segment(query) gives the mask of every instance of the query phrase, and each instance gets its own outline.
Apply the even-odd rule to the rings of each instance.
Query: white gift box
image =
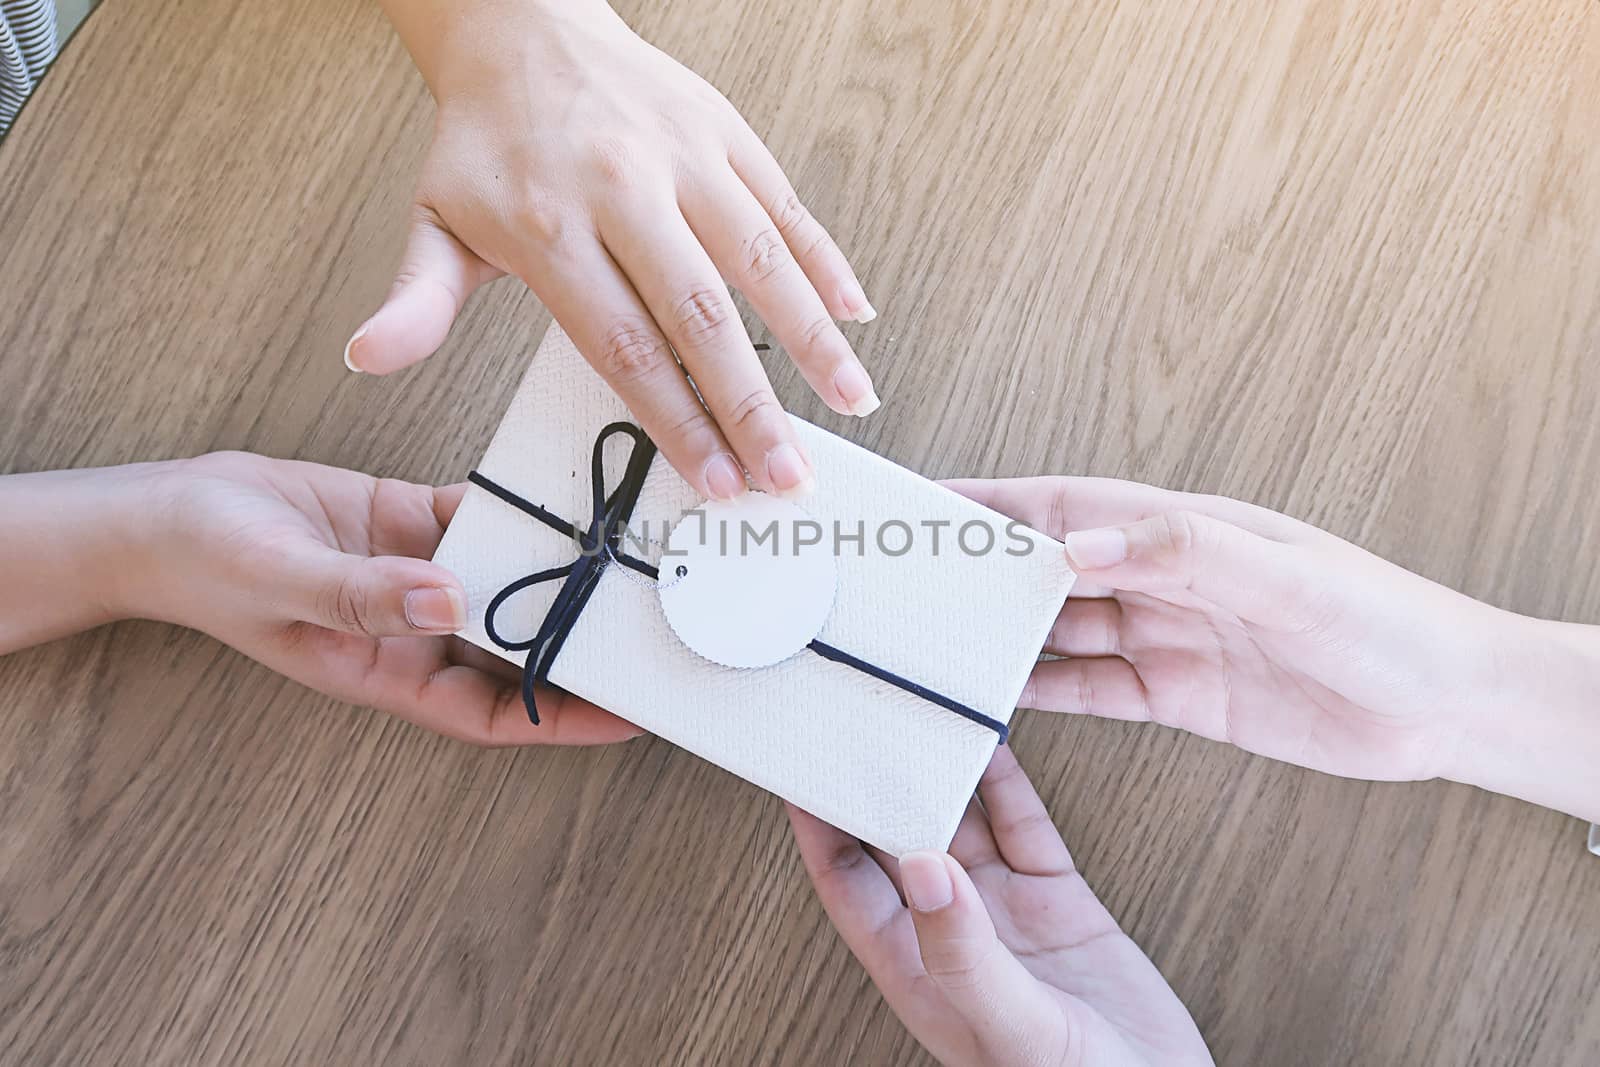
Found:
[[[706,506],[660,455],[653,457],[616,550],[587,574],[593,588],[548,667],[548,680],[740,776],[891,854],[948,845],[1074,578],[1058,543],[805,421],[793,421],[817,474],[817,490],[790,506],[755,492],[730,505]],[[602,429],[630,414],[559,329],[551,326],[476,473],[489,483],[585,531],[595,513],[590,460]],[[521,666],[528,655],[493,641],[485,617],[498,593],[529,576],[599,554],[477,484],[469,489],[434,558],[465,583],[471,623],[462,637]],[[495,609],[492,631],[508,644],[533,638],[573,579],[560,575],[505,596]],[[743,546],[707,548],[706,515],[726,520],[748,515]],[[603,449],[607,495],[625,482],[631,439],[620,434]],[[761,539],[776,514],[780,537]],[[778,660],[766,666],[728,666],[765,658]],[[834,584],[813,596],[813,582]]]

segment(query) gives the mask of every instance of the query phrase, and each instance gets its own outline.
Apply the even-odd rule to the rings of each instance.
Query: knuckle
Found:
[[[1054,832],[1056,828],[1053,822],[1043,810],[1034,810],[1022,815],[1000,821],[994,828],[997,833],[1004,836],[1022,836],[1049,831]]]
[[[973,988],[981,982],[986,965],[995,947],[994,939],[981,939],[970,937],[957,937],[937,940],[925,947],[922,954],[925,970],[943,986],[949,988]]]
[[[1058,541],[1063,539],[1069,531],[1068,483],[1065,478],[1052,478],[1046,492],[1046,509],[1044,519],[1043,532]]]
[[[770,208],[769,213],[778,231],[786,236],[798,233],[812,223],[812,215],[794,191],[790,190],[778,198]]]
[[[395,293],[423,279],[424,275],[417,264],[407,261],[402,264],[397,270],[393,281],[392,288]]]
[[[699,107],[704,108],[707,116],[725,121],[731,120],[743,123],[737,110],[722,92],[709,82],[696,74],[690,88],[691,97]]]
[[[655,372],[662,365],[662,360],[670,357],[665,345],[655,330],[637,320],[626,320],[614,324],[602,337],[598,354],[598,368],[606,379],[614,385],[634,382]]]
[[[1038,698],[1038,684],[1037,669],[1028,676],[1018,702],[1018,708],[1039,709]]]
[[[1111,654],[1120,654],[1121,648],[1120,626],[1121,618],[1112,610],[1097,622],[1097,629],[1098,647],[1104,648]]]
[[[802,256],[809,261],[814,261],[835,251],[831,237],[821,225],[812,220],[798,232],[794,238]]]
[[[549,246],[559,243],[565,235],[567,224],[565,212],[547,197],[541,194],[530,194],[522,198],[512,212],[512,222],[519,234],[541,245]]]
[[[1152,532],[1154,545],[1163,553],[1178,558],[1186,558],[1194,555],[1205,547],[1208,525],[1201,516],[1189,511],[1176,511],[1163,514],[1155,524]]]
[[[338,629],[349,632],[368,632],[368,604],[365,592],[351,576],[345,575],[325,595],[323,610],[325,617]]]
[[[732,406],[729,413],[730,425],[737,429],[744,429],[751,425],[756,425],[781,411],[776,396],[765,385],[749,392]]]
[[[638,171],[638,151],[626,138],[602,137],[595,140],[591,148],[593,170],[599,181],[612,188],[625,187],[631,183]]]
[[[844,337],[833,320],[825,316],[821,316],[805,324],[799,332],[800,345],[803,350],[809,353],[816,353],[827,347],[832,347]]]
[[[259,455],[238,450],[223,450],[202,454],[185,462],[189,469],[203,474],[222,476],[237,472],[240,466],[258,466],[263,460]],[[193,482],[182,482],[185,487],[192,488]]]
[[[411,221],[414,228],[423,229],[436,229],[448,232],[450,228],[438,211],[429,203],[419,200],[413,203],[411,211]]]
[[[1020,764],[1013,755],[1010,759],[1002,761],[998,758],[993,759],[990,766],[983,775],[988,785],[1004,786],[1020,778],[1026,781],[1025,775]]]
[[[792,259],[787,245],[776,229],[764,229],[745,241],[741,253],[741,262],[745,277],[752,282],[765,282],[776,276],[789,267]]]
[[[868,861],[867,853],[853,840],[832,847],[816,861],[815,869],[818,873],[828,875],[843,875],[859,868]]]
[[[718,447],[715,432],[704,410],[696,405],[681,413],[673,415],[661,429],[662,441],[675,442],[703,451],[707,456]]]
[[[778,229],[798,256],[809,261],[828,253],[833,247],[830,235],[792,191],[784,196],[771,214]]]
[[[1073,705],[1079,712],[1092,713],[1094,707],[1095,693],[1093,679],[1087,669],[1080,669],[1074,672],[1074,680]]]
[[[496,697],[487,715],[464,734],[462,739],[468,744],[481,749],[495,749],[507,747],[516,742],[507,737],[507,724],[525,718],[521,692],[516,689],[503,689]]]
[[[671,323],[676,337],[689,346],[704,344],[722,333],[732,321],[733,311],[726,294],[708,286],[692,289],[673,305]]]

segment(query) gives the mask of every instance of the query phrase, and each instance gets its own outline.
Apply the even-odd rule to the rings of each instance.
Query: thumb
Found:
[[[1046,990],[999,940],[993,922],[968,874],[950,855],[926,851],[908,853],[899,860],[901,881],[909,905],[924,970],[956,1014],[971,1028],[984,1054],[984,1063],[1030,1063],[1061,1062],[1070,1040],[1062,1027],[1062,1012]]]
[[[1325,584],[1313,559],[1302,548],[1263,537],[1215,517],[1195,512],[1174,510],[1130,525],[1069,532],[1064,540],[1069,563],[1094,584],[1118,590],[1157,594],[1187,591],[1234,614],[1260,624],[1290,628],[1310,621]]]
[[[457,314],[475,289],[502,274],[474,254],[451,233],[435,210],[418,204],[398,275],[383,305],[353,335],[345,348],[344,361],[352,371],[384,374],[399,370],[430,356],[443,343]]]
[[[320,547],[292,564],[293,576],[283,586],[289,600],[288,609],[296,620],[363,637],[440,635],[458,632],[466,626],[466,597],[458,580],[448,571],[427,560],[395,556],[358,556]]]

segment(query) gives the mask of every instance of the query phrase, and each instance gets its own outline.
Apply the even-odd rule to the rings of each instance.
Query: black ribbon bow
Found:
[[[613,559],[655,579],[657,568],[619,551],[620,540],[640,494],[657,447],[636,425],[620,421],[605,426],[594,442],[591,467],[593,512],[588,530],[580,531],[563,519],[501,487],[473,470],[468,480],[579,543],[579,557],[569,564],[531,574],[509,584],[493,597],[485,611],[484,626],[489,638],[506,651],[528,651],[521,690],[531,722],[540,723],[535,697],[536,686],[545,684],[552,665],[593,593],[601,575]],[[534,637],[520,642],[503,637],[495,625],[496,613],[510,597],[529,587],[562,578],[566,580]],[[622,433],[634,440],[625,473],[616,489],[607,497],[604,488],[604,451],[608,439]]]
[[[652,579],[658,579],[658,568],[620,550],[620,543],[657,450],[640,428],[623,420],[604,426],[594,442],[591,461],[592,515],[588,529],[581,530],[539,505],[525,499],[474,470],[467,475],[470,482],[578,543],[580,556],[570,564],[533,573],[508,584],[491,599],[485,611],[484,628],[490,639],[506,651],[527,651],[522,680],[522,697],[532,723],[540,722],[535,700],[536,686],[546,684],[551,667],[610,562],[615,561]],[[872,676],[994,731],[1000,744],[1008,738],[1008,725],[942,694],[816,639],[806,647],[824,658]],[[563,578],[565,582],[535,635],[527,641],[512,641],[501,634],[494,623],[497,612],[511,596],[535,585]],[[605,492],[604,450],[608,439],[624,433],[634,441],[622,481],[608,496]]]

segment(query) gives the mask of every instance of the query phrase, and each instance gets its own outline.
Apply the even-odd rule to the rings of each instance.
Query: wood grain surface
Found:
[[[770,369],[793,410],[929,475],[1089,472],[1240,496],[1321,524],[1442,582],[1522,612],[1600,622],[1600,8],[1593,0],[1142,3],[639,0],[622,8],[636,28],[731,95],[853,258],[882,316],[850,331],[887,404],[864,423],[828,414],[786,363]],[[306,692],[205,638],[156,624],[130,622],[0,661],[0,1059],[7,1063],[910,1063],[922,1060],[812,900],[777,801],[699,760],[651,739],[595,751],[477,752]],[[486,443],[548,317],[519,285],[502,281],[475,299],[440,356],[389,380],[348,375],[339,352],[388,287],[433,106],[380,12],[365,0],[106,0],[0,147],[0,470],[12,472],[245,448],[418,480],[459,480]],[[1158,728],[1028,714],[1014,741],[1091,883],[1181,994],[1224,1064],[1600,1063],[1600,870],[1572,820],[1449,784],[1371,785],[1302,772]]]

